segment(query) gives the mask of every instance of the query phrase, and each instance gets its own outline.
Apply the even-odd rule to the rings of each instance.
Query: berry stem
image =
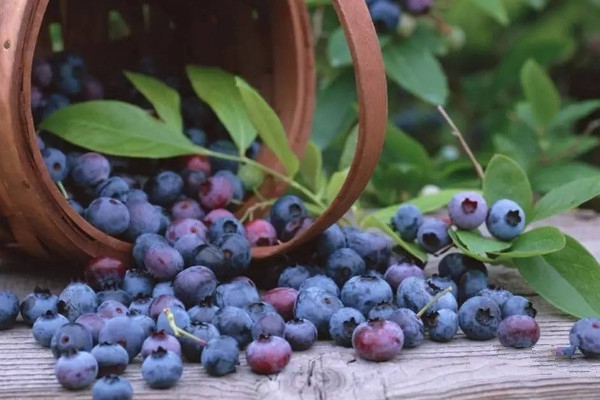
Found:
[[[68,200],[69,198],[68,194],[62,182],[61,181],[57,181],[56,184],[59,190],[64,197]]]
[[[420,318],[427,310],[430,307],[442,296],[452,291],[452,287],[450,286],[445,289],[437,294],[415,315]]]
[[[463,149],[474,166],[474,167],[479,178],[483,181],[484,179],[484,172],[481,166],[474,156],[470,148],[466,142],[462,134],[448,115],[445,110],[442,106],[437,106],[438,110],[446,120],[451,127],[453,136],[455,136],[463,148]]]
[[[253,213],[257,210],[263,208],[265,208],[274,204],[275,200],[266,200],[257,203],[248,208],[244,214],[240,219],[240,221],[244,222],[250,217],[252,217]]]
[[[170,309],[166,307],[163,312],[167,318],[169,325],[174,332],[175,336],[185,336],[200,343],[201,345],[206,346],[207,342],[199,338],[180,328],[176,325],[174,317]]]

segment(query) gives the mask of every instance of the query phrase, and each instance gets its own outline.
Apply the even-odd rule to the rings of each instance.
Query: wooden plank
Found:
[[[149,389],[143,382],[140,371],[141,359],[137,357],[124,374],[133,385],[136,399],[171,399],[204,398],[233,399],[392,399],[399,398],[422,399],[467,399],[568,398],[597,399],[600,388],[600,363],[578,357],[572,360],[555,360],[555,347],[568,345],[568,333],[575,319],[557,310],[531,291],[514,270],[502,267],[492,267],[490,271],[491,280],[517,293],[528,295],[538,310],[537,320],[541,328],[541,339],[533,349],[511,349],[502,347],[497,340],[479,342],[470,340],[460,333],[454,341],[444,344],[428,341],[416,349],[403,349],[400,355],[390,362],[374,363],[357,359],[352,349],[342,348],[326,341],[318,342],[310,351],[293,353],[291,362],[282,373],[271,376],[260,376],[250,372],[242,352],[237,373],[219,378],[207,376],[200,365],[186,363],[182,380],[169,391]],[[20,326],[12,330],[0,332],[0,398],[21,399],[43,398],[90,399],[90,391],[68,392],[60,387],[53,374],[54,359],[48,349],[41,349],[34,341],[28,328]],[[13,289],[22,296],[38,283],[58,292],[71,278],[67,272],[59,272],[40,277],[27,269],[35,270],[35,265],[3,263],[0,267],[0,287]],[[600,257],[600,238],[596,233],[598,217],[584,218],[574,212],[548,220],[543,223],[555,225],[582,242],[596,257]],[[430,274],[436,270],[436,260],[427,269]]]

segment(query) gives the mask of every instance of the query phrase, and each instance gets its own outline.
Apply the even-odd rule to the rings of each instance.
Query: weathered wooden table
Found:
[[[575,319],[554,308],[533,292],[521,279],[516,271],[501,267],[493,267],[490,274],[492,282],[499,284],[516,293],[528,296],[538,310],[537,320],[541,328],[541,337],[535,348],[522,350],[505,348],[496,340],[480,342],[468,340],[461,333],[452,343],[444,344],[427,341],[416,349],[404,349],[393,361],[382,363],[367,362],[357,358],[352,350],[335,346],[328,342],[318,342],[310,351],[293,353],[291,362],[282,373],[272,376],[261,376],[251,373],[242,354],[237,373],[218,378],[208,376],[198,364],[185,364],[182,380],[170,390],[152,390],[145,385],[141,377],[139,356],[124,374],[134,386],[134,399],[337,399],[442,399],[446,398],[477,399],[549,398],[554,399],[600,399],[600,361],[587,360],[580,357],[572,360],[554,359],[555,347],[568,344],[568,333]],[[12,330],[0,332],[0,397],[13,399],[72,398],[91,399],[90,390],[71,392],[62,389],[53,375],[54,360],[49,350],[40,348],[34,341],[28,328],[20,326]],[[48,271],[45,275],[31,272],[40,266],[20,265],[6,261],[0,265],[0,288],[11,288],[21,297],[32,290],[35,285],[43,285],[58,293],[69,281],[69,274]],[[600,259],[600,219],[595,215],[571,213],[542,222],[543,225],[555,225],[582,242],[596,257]],[[433,273],[437,266],[432,262],[427,271]]]

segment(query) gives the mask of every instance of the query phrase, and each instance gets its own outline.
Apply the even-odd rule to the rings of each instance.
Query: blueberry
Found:
[[[440,309],[428,314],[425,319],[429,334],[430,339],[436,342],[450,342],[455,336],[457,334],[459,325],[457,313],[451,310],[445,309]]]
[[[600,358],[600,319],[591,317],[586,317],[578,320],[572,327],[569,334],[569,338],[571,345],[577,347],[586,358]]]
[[[362,313],[355,308],[347,307],[343,307],[333,313],[329,322],[329,333],[331,337],[337,345],[345,347],[351,347],[352,345],[351,341],[354,330],[358,325],[366,321],[366,319]]]
[[[292,349],[288,342],[281,337],[268,335],[261,335],[250,344],[246,350],[246,359],[251,370],[255,373],[265,375],[273,374],[281,372],[290,361],[292,353]]]
[[[304,203],[300,198],[294,195],[284,195],[276,200],[272,206],[270,211],[269,218],[279,237],[280,236],[288,223],[299,220],[303,217],[308,216],[308,212]]]
[[[72,282],[63,289],[58,298],[57,304],[59,313],[63,314],[65,316],[72,322],[76,320],[80,315],[87,313],[94,313],[98,306],[96,294],[91,287],[86,284],[79,282]]]
[[[126,307],[124,308],[128,308],[133,298],[125,291],[117,288],[113,287],[107,287],[105,290],[97,292],[97,299],[99,304],[106,301],[115,301],[120,303]]]
[[[102,197],[96,199],[91,202],[84,212],[84,218],[92,225],[101,231],[109,235],[115,236],[124,232],[128,229],[130,222],[130,216],[129,211],[123,203],[113,198]]]
[[[456,283],[448,276],[443,277],[436,274],[425,280],[429,288],[430,292],[434,295],[438,293],[449,287],[453,288],[450,293],[451,293],[455,299],[458,299],[458,287]]]
[[[88,152],[77,157],[71,170],[71,177],[75,185],[82,188],[93,188],[105,180],[108,179],[111,172],[111,166],[109,160],[104,156],[98,153],[92,152]]]
[[[157,350],[161,347],[174,353],[181,356],[181,346],[179,341],[174,336],[167,333],[163,330],[159,330],[151,333],[144,341],[142,345],[141,354],[143,359],[147,358],[151,353]]]
[[[457,228],[467,230],[472,230],[477,228],[484,223],[487,215],[488,209],[485,199],[479,194],[475,192],[462,192],[455,195],[448,204],[448,212],[450,220]]]
[[[240,365],[239,358],[239,349],[238,342],[232,337],[224,335],[221,335],[210,339],[201,354],[201,362],[203,367],[208,374],[212,376],[222,376],[236,372],[236,366]]]
[[[230,306],[224,306],[219,309],[215,315],[213,323],[222,335],[232,336],[237,341],[240,348],[244,348],[252,339],[252,329],[253,323],[248,313],[241,308]]]
[[[506,290],[501,287],[496,286],[492,285],[489,285],[488,288],[483,289],[476,294],[480,296],[488,297],[495,301],[502,310],[503,305],[509,298],[513,297],[513,294],[507,290]]]
[[[77,97],[83,101],[98,100],[103,99],[105,94],[104,85],[100,81],[100,80],[90,75],[87,75],[83,78],[81,94]]]
[[[38,117],[42,108],[46,105],[46,100],[42,91],[42,89],[32,84],[31,89],[31,107],[34,117],[34,121],[36,122],[38,121]],[[44,150],[45,146],[42,140],[37,135],[38,146],[40,151]]]
[[[487,274],[479,270],[467,270],[461,277],[458,286],[458,301],[461,305],[463,303],[468,299],[477,295],[480,291],[485,289],[488,287],[488,283]]]
[[[233,187],[229,180],[223,176],[212,176],[202,183],[200,187],[199,194],[200,203],[206,210],[212,210],[227,207],[233,198]]]
[[[401,10],[399,5],[391,0],[378,0],[372,4],[369,8],[370,15],[377,32],[380,33],[387,33],[395,30],[400,22]]]
[[[136,201],[134,202],[127,202],[126,205],[130,217],[130,221],[125,234],[129,240],[135,240],[141,235],[147,233],[156,234],[161,231],[162,223],[162,215],[160,210],[150,203],[146,201]]]
[[[130,315],[144,315],[149,316],[150,312],[150,306],[153,299],[152,297],[142,294],[137,295],[139,296],[134,297],[131,303],[128,308]]]
[[[393,302],[389,301],[385,301],[379,303],[372,308],[369,312],[367,318],[370,319],[374,319],[379,318],[389,320],[391,316],[398,308]]]
[[[144,190],[131,188],[127,194],[126,202],[126,206],[132,203],[140,201],[144,202],[148,202],[148,195],[143,191]]]
[[[153,278],[150,273],[144,270],[140,269],[128,269],[125,274],[122,285],[122,289],[126,291],[133,298],[140,295],[147,296],[151,296],[153,287],[155,283]]]
[[[174,318],[175,323],[179,328],[184,329],[191,324],[191,320],[185,308],[174,306],[169,308]],[[156,325],[156,331],[164,330],[167,334],[175,336],[175,333],[169,323],[169,321],[163,311],[157,316]]]
[[[97,312],[98,315],[106,319],[109,319],[118,316],[129,316],[129,312],[127,306],[117,301],[113,300],[106,300],[101,303],[98,307]]]
[[[59,93],[50,93],[45,99],[45,104],[36,112],[35,117],[36,121],[42,121],[47,118],[55,112],[63,108],[68,107],[71,103],[69,99],[65,96]]]
[[[144,333],[143,338],[150,336],[150,334],[156,330],[156,325],[154,320],[150,317],[146,315],[140,314],[135,313],[137,312],[131,312],[131,318],[133,322],[141,327]]]
[[[128,193],[130,189],[129,183],[124,179],[118,176],[110,177],[97,185],[95,189],[95,197],[105,197],[114,198],[124,203],[128,200]]]
[[[59,298],[47,289],[36,287],[33,292],[27,295],[20,304],[20,313],[24,322],[30,326],[33,326],[34,322],[41,316],[50,311],[56,313],[58,312],[57,303]]]
[[[56,331],[61,327],[69,322],[67,318],[62,315],[52,311],[48,311],[36,319],[32,327],[32,333],[33,337],[38,344],[43,347],[51,347],[51,340]]]
[[[120,375],[125,371],[129,363],[129,357],[127,352],[120,344],[104,342],[93,347],[90,352],[91,354],[96,360],[98,364],[98,378],[100,378],[112,374]]]
[[[205,224],[201,221],[196,219],[188,218],[174,220],[166,229],[165,236],[171,245],[172,245],[181,237],[188,234],[194,234],[201,238],[205,240],[207,237],[207,228]]]
[[[312,275],[306,266],[298,265],[294,266],[289,266],[284,269],[280,275],[278,282],[278,287],[290,287],[298,290],[301,284]]]
[[[54,55],[51,60],[52,72],[52,81],[57,90],[67,96],[76,96],[82,91],[83,85],[83,80],[86,75],[86,66],[82,57],[68,52],[62,52]]]
[[[133,388],[126,378],[116,375],[107,375],[96,381],[92,388],[92,400],[129,400],[133,399]]]
[[[150,317],[156,320],[165,308],[171,308],[176,307],[185,309],[183,303],[172,294],[165,293],[154,297],[154,298],[150,306]]]
[[[180,174],[183,181],[183,193],[187,196],[194,199],[198,199],[198,195],[202,184],[206,181],[207,175],[205,171],[186,168]]]
[[[391,221],[391,225],[403,240],[411,242],[415,240],[417,236],[417,231],[423,220],[423,216],[419,208],[412,204],[404,204],[399,206]]]
[[[268,221],[264,219],[256,219],[247,222],[244,226],[246,233],[246,237],[249,242],[252,246],[269,246],[277,244],[277,233],[274,228],[272,224]]]
[[[475,340],[488,340],[494,338],[496,335],[498,327],[502,319],[500,309],[494,301],[486,297],[476,296],[465,301],[461,306],[458,313],[459,326],[468,338]]]
[[[184,265],[186,268],[195,265],[193,257],[196,250],[199,246],[206,244],[205,240],[199,236],[195,234],[191,233],[179,237],[172,246],[182,255],[182,257],[184,260]]]
[[[304,351],[309,349],[314,344],[317,339],[317,328],[312,322],[306,319],[294,318],[287,322],[284,331],[284,339],[288,341],[293,351]]]
[[[169,245],[163,244],[155,244],[148,249],[144,258],[144,264],[153,277],[159,281],[168,281],[174,279],[176,275],[184,269],[184,263],[183,258],[179,252]]]
[[[404,334],[404,343],[403,347],[410,348],[420,346],[424,340],[424,325],[422,321],[413,310],[406,308],[399,308],[394,311],[389,320],[398,324],[401,328]]]
[[[126,271],[126,267],[122,261],[109,256],[98,256],[90,260],[84,267],[84,278],[86,283],[94,290],[102,290],[107,287],[118,286],[122,284]]]
[[[45,59],[36,57],[33,61],[32,68],[32,79],[33,83],[41,88],[47,88],[51,84],[52,80],[52,68],[49,62]]]
[[[148,386],[154,389],[165,389],[174,386],[181,378],[183,374],[183,365],[181,357],[175,353],[160,347],[156,351],[152,352],[143,362],[141,368],[142,377]]]
[[[449,225],[440,219],[430,217],[425,218],[418,230],[417,236],[417,240],[420,246],[427,252],[432,254],[437,252],[447,246],[451,244],[451,239],[448,233]]]
[[[529,316],[533,318],[537,315],[537,311],[529,300],[522,296],[514,295],[507,299],[501,306],[502,318],[504,319],[510,316],[515,315],[522,315]]]
[[[70,198],[66,200],[72,208],[73,208],[76,213],[83,217],[84,216],[84,212],[85,210],[81,204],[75,200],[71,198]]]
[[[69,390],[80,390],[86,388],[92,384],[96,378],[98,370],[98,365],[96,359],[88,352],[84,351],[70,350],[58,358],[54,369],[57,380],[61,386]]]
[[[219,309],[216,305],[212,304],[212,298],[206,298],[198,304],[188,309],[187,312],[190,318],[192,324],[197,323],[209,323],[213,320],[216,313]],[[256,304],[261,304],[259,303],[253,303]],[[246,308],[247,312],[249,310]]]
[[[300,286],[298,290],[301,291],[309,287],[317,287],[324,290],[329,292],[338,298],[340,294],[340,289],[336,283],[332,279],[327,276],[323,275],[316,275],[306,279]]]
[[[155,298],[163,294],[167,294],[173,296],[174,296],[175,291],[174,293],[173,281],[164,281],[160,282],[157,282],[154,286],[152,290],[152,297]]]
[[[347,247],[346,237],[339,224],[334,223],[321,233],[317,237],[315,241],[316,252],[318,257],[322,259],[326,259],[337,250]]]
[[[189,128],[184,131],[184,132],[187,137],[196,145],[202,147],[206,146],[206,133],[204,130],[197,128]]]
[[[316,326],[320,336],[327,337],[329,333],[329,321],[331,317],[336,311],[345,306],[340,299],[328,292],[316,287],[310,287],[298,293],[297,299],[294,308],[294,317],[302,319],[306,319],[310,321]]]
[[[459,252],[453,252],[445,255],[439,262],[438,267],[439,275],[443,277],[448,275],[456,284],[460,284],[460,279],[464,272],[468,270],[479,270],[487,274],[487,269],[484,263],[480,261]]]
[[[363,275],[353,277],[344,284],[341,291],[340,298],[345,307],[352,307],[358,310],[366,317],[371,308],[381,302],[392,301],[393,295],[391,288],[385,280],[372,276]]]
[[[406,277],[398,287],[396,294],[396,304],[401,308],[408,308],[417,313],[432,299],[432,295],[427,289],[427,285],[425,280],[417,277]]]
[[[249,304],[261,301],[256,286],[240,281],[231,281],[219,285],[215,290],[213,300],[218,307],[232,306],[236,307],[243,308]]]
[[[230,182],[233,189],[233,199],[239,201],[243,200],[245,196],[245,189],[243,184],[236,174],[235,174],[229,170],[218,170],[213,176],[225,177]]]
[[[250,266],[251,260],[251,246],[245,236],[233,233],[229,233],[220,237],[216,243],[223,255],[223,264],[221,268],[214,268],[215,275],[222,281],[244,274]]]
[[[83,314],[76,319],[75,322],[87,328],[91,332],[94,344],[98,344],[98,335],[100,331],[104,326],[106,322],[106,319],[101,317],[101,316],[94,312],[93,312]]]
[[[352,345],[359,357],[366,360],[379,362],[390,360],[399,354],[404,344],[404,333],[398,324],[394,322],[381,319],[373,319],[360,324],[354,331],[352,339]]]
[[[285,322],[281,316],[276,312],[268,312],[263,316],[256,320],[252,326],[252,338],[255,340],[262,335],[269,335],[283,337],[285,328]]]
[[[425,279],[425,273],[418,265],[401,262],[399,263],[394,263],[388,267],[384,274],[384,278],[388,283],[394,292],[396,292],[398,287],[403,280],[408,277],[416,277],[421,279]]]
[[[225,268],[225,256],[219,247],[213,244],[209,243],[204,243],[197,246],[192,252],[190,256],[190,264],[195,265],[200,265],[209,267],[213,272],[217,271],[217,273]]]
[[[145,265],[144,260],[149,248],[156,244],[167,244],[168,246],[168,241],[162,236],[158,234],[152,233],[146,233],[137,237],[134,242],[133,245],[132,253],[135,264],[138,268],[144,269]]]
[[[143,342],[146,338],[144,329],[129,316],[118,316],[107,320],[104,326],[100,331],[98,335],[98,342],[102,343],[106,342],[111,343],[117,343],[124,347],[128,354],[130,362],[140,353]]]
[[[198,341],[182,335],[178,338],[181,345],[182,356],[188,361],[194,363],[200,363],[203,350],[205,346]],[[220,334],[217,328],[209,323],[200,322],[196,323],[193,323],[186,327],[185,331],[208,343],[212,339],[218,337]]]
[[[260,319],[266,315],[270,313],[278,313],[276,309],[270,304],[264,301],[260,301],[248,304],[243,309],[249,314],[254,324]]]
[[[498,328],[497,334],[500,343],[506,347],[525,348],[534,346],[538,341],[540,337],[540,328],[534,318],[524,315],[513,315],[502,320]]]
[[[341,288],[351,277],[366,274],[366,265],[362,257],[351,248],[340,248],[330,253],[326,262],[325,269],[328,276],[333,279],[336,284]]]
[[[374,269],[384,273],[390,264],[390,260],[392,251],[392,244],[390,240],[381,235],[366,231],[346,231],[348,246],[364,259],[367,270],[368,269]]]
[[[55,148],[50,147],[46,147],[42,152],[42,157],[48,171],[51,177],[54,182],[64,181],[67,176],[69,172],[68,168],[65,154],[61,151]]]
[[[221,237],[227,234],[238,234],[246,237],[246,230],[242,223],[238,219],[234,217],[227,216],[223,216],[216,219],[212,222],[208,230],[208,237],[209,241],[213,242],[217,242]]]
[[[262,295],[262,300],[272,305],[286,321],[292,319],[294,315],[294,308],[298,294],[296,289],[288,287],[277,287],[268,291]]]
[[[175,220],[187,218],[200,220],[204,218],[205,214],[198,202],[192,199],[187,198],[177,201],[171,208],[171,214]]]
[[[525,227],[525,215],[523,209],[514,201],[507,199],[502,199],[495,202],[490,208],[486,220],[486,226],[490,234],[499,240],[508,241],[512,240],[521,234]]]
[[[154,204],[166,207],[172,206],[179,198],[182,195],[184,182],[182,178],[176,173],[172,171],[163,171],[151,177],[144,185],[143,189],[148,195],[150,202]]]
[[[210,150],[234,156],[238,155],[238,150],[236,146],[232,141],[228,140],[217,140],[213,142],[208,146]],[[210,157],[210,161],[215,171],[224,170],[228,170],[235,174],[238,170],[239,166],[239,162],[232,160],[226,160],[214,157]]]
[[[432,0],[404,0],[403,5],[408,12],[414,15],[419,15],[426,14],[430,9],[432,5]]]
[[[78,323],[70,322],[57,329],[52,337],[50,345],[53,356],[57,358],[71,350],[90,351],[94,346],[91,332],[84,326]]]
[[[190,308],[198,304],[213,293],[217,285],[217,279],[214,274],[209,268],[202,266],[192,266],[178,273],[173,282],[174,293],[176,297],[182,301],[186,308]]]

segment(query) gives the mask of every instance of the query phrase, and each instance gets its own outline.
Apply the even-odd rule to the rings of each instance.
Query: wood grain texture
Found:
[[[452,343],[443,344],[427,341],[416,349],[404,349],[393,361],[382,363],[367,362],[356,358],[353,350],[340,347],[321,341],[308,351],[294,353],[291,362],[282,373],[271,376],[258,376],[249,371],[243,355],[237,373],[221,378],[214,378],[207,375],[200,366],[186,363],[182,380],[169,391],[149,389],[143,382],[140,371],[141,359],[137,358],[124,374],[133,385],[136,399],[186,399],[190,398],[241,399],[433,399],[516,399],[535,398],[562,399],[566,398],[597,399],[600,388],[600,362],[577,357],[572,360],[557,360],[554,356],[555,347],[568,344],[568,333],[575,319],[557,310],[531,291],[514,270],[498,267],[489,269],[492,282],[503,285],[516,293],[528,295],[538,310],[537,320],[541,328],[541,339],[533,349],[506,349],[496,340],[478,342],[467,339],[460,333]],[[54,359],[48,349],[41,349],[34,341],[28,328],[21,326],[0,334],[0,398],[13,399],[52,398],[69,399],[90,399],[90,391],[70,392],[63,390],[53,376]],[[0,264],[0,287],[13,289],[22,297],[36,284],[42,284],[59,291],[70,279],[69,275],[61,273],[43,277],[27,273],[28,265]],[[595,234],[599,218],[582,218],[573,212],[541,223],[557,226],[583,243],[596,257],[600,257],[600,235]],[[436,262],[428,266],[428,273],[435,272]]]

